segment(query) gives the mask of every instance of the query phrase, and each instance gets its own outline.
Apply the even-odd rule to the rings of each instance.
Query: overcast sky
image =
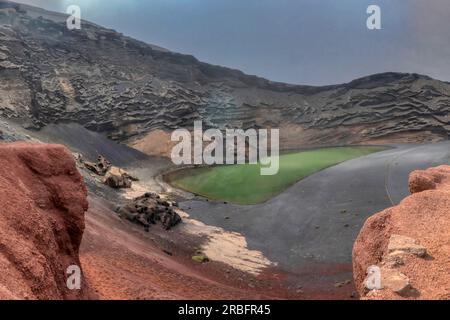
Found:
[[[373,73],[389,71],[415,72],[450,81],[450,1],[446,0],[71,0],[19,0],[19,2],[31,4],[57,11],[64,11],[69,4],[79,4],[82,10],[82,18],[113,29],[141,40],[178,52],[191,54],[203,61],[239,69],[247,73],[262,76],[271,80],[291,83],[316,85],[340,83]],[[366,10],[371,3],[381,6],[382,30],[368,30],[366,26],[367,15]]]

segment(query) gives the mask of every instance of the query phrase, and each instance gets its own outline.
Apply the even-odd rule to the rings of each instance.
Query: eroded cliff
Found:
[[[79,250],[85,225],[84,214],[88,207],[87,193],[83,180],[76,168],[72,155],[65,147],[57,145],[21,143],[0,143],[0,268],[0,299],[81,299],[88,298],[89,294],[87,286],[83,284],[81,290],[69,290],[66,282],[68,277],[67,270],[69,266],[80,266]]]

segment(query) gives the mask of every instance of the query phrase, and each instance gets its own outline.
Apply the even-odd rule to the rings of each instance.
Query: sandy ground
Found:
[[[112,212],[109,204],[100,198],[90,197],[90,208],[86,215],[86,228],[80,250],[80,258],[86,282],[99,299],[319,299],[350,298],[353,286],[346,284],[341,288],[325,286],[319,283],[309,283],[308,276],[303,277],[302,286],[293,284],[292,276],[274,267],[266,268],[257,274],[236,269],[227,264],[212,260],[208,263],[200,264],[191,260],[192,252],[207,242],[201,234],[196,237],[184,234],[183,227],[167,232],[155,226],[149,233],[145,233],[140,227],[120,219]],[[332,270],[323,270],[324,274],[336,272]]]

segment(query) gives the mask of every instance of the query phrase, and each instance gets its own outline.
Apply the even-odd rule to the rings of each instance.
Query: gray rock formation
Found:
[[[146,193],[144,195],[129,201],[115,210],[119,215],[121,217],[137,223],[143,225],[147,231],[152,224],[156,224],[159,220],[166,231],[177,225],[182,221],[179,215],[176,211],[178,205],[176,202],[164,200],[157,193]]]
[[[450,131],[450,119],[448,112],[450,105],[450,84],[415,74],[384,73],[363,78],[346,84],[321,87],[291,85],[273,82],[235,70],[203,63],[191,56],[179,54],[146,44],[88,22],[83,22],[81,30],[70,31],[66,28],[64,15],[0,0],[0,117],[17,119],[27,128],[41,128],[51,123],[76,122],[89,129],[107,134],[112,139],[127,142],[144,137],[146,133],[156,129],[169,130],[181,127],[191,127],[195,119],[202,119],[206,126],[222,128],[229,127],[255,128],[264,127],[282,127],[295,141],[287,144],[321,144],[359,142],[392,137],[426,132],[441,138],[447,138]],[[303,140],[292,132],[308,132]]]

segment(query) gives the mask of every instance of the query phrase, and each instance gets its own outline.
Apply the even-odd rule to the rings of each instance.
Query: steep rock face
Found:
[[[447,138],[450,131],[450,119],[447,112],[450,105],[450,84],[415,74],[385,73],[356,80],[347,84],[321,87],[291,85],[273,82],[230,69],[200,62],[194,57],[171,52],[130,38],[88,22],[82,22],[82,30],[70,31],[66,28],[64,15],[0,0],[0,116],[19,119],[26,126],[37,128],[56,122],[76,122],[90,129],[108,134],[113,139],[134,143],[144,150],[154,142],[154,136],[147,136],[156,130],[168,131],[180,127],[191,127],[194,120],[203,120],[205,126],[222,128],[229,127],[238,128],[281,127],[281,145],[287,148],[307,144],[325,144],[391,140],[402,141],[410,139],[417,141]]]
[[[82,285],[82,290],[68,290],[66,283],[68,266],[75,265],[80,266],[78,253],[84,228],[84,213],[87,209],[87,192],[81,177],[76,168],[73,158],[65,147],[57,145],[18,143],[0,143],[0,271],[0,299],[75,299],[88,298],[87,287]]]
[[[423,171],[415,171],[410,175],[409,184],[410,190],[413,194],[401,202],[398,206],[388,209],[369,218],[362,229],[355,243],[353,251],[353,260],[354,278],[359,292],[364,299],[401,299],[405,298],[422,299],[450,299],[450,293],[450,215],[450,166],[441,166]],[[373,267],[378,267],[381,272],[381,285],[372,290],[373,286],[367,285],[368,268],[374,271]]]

